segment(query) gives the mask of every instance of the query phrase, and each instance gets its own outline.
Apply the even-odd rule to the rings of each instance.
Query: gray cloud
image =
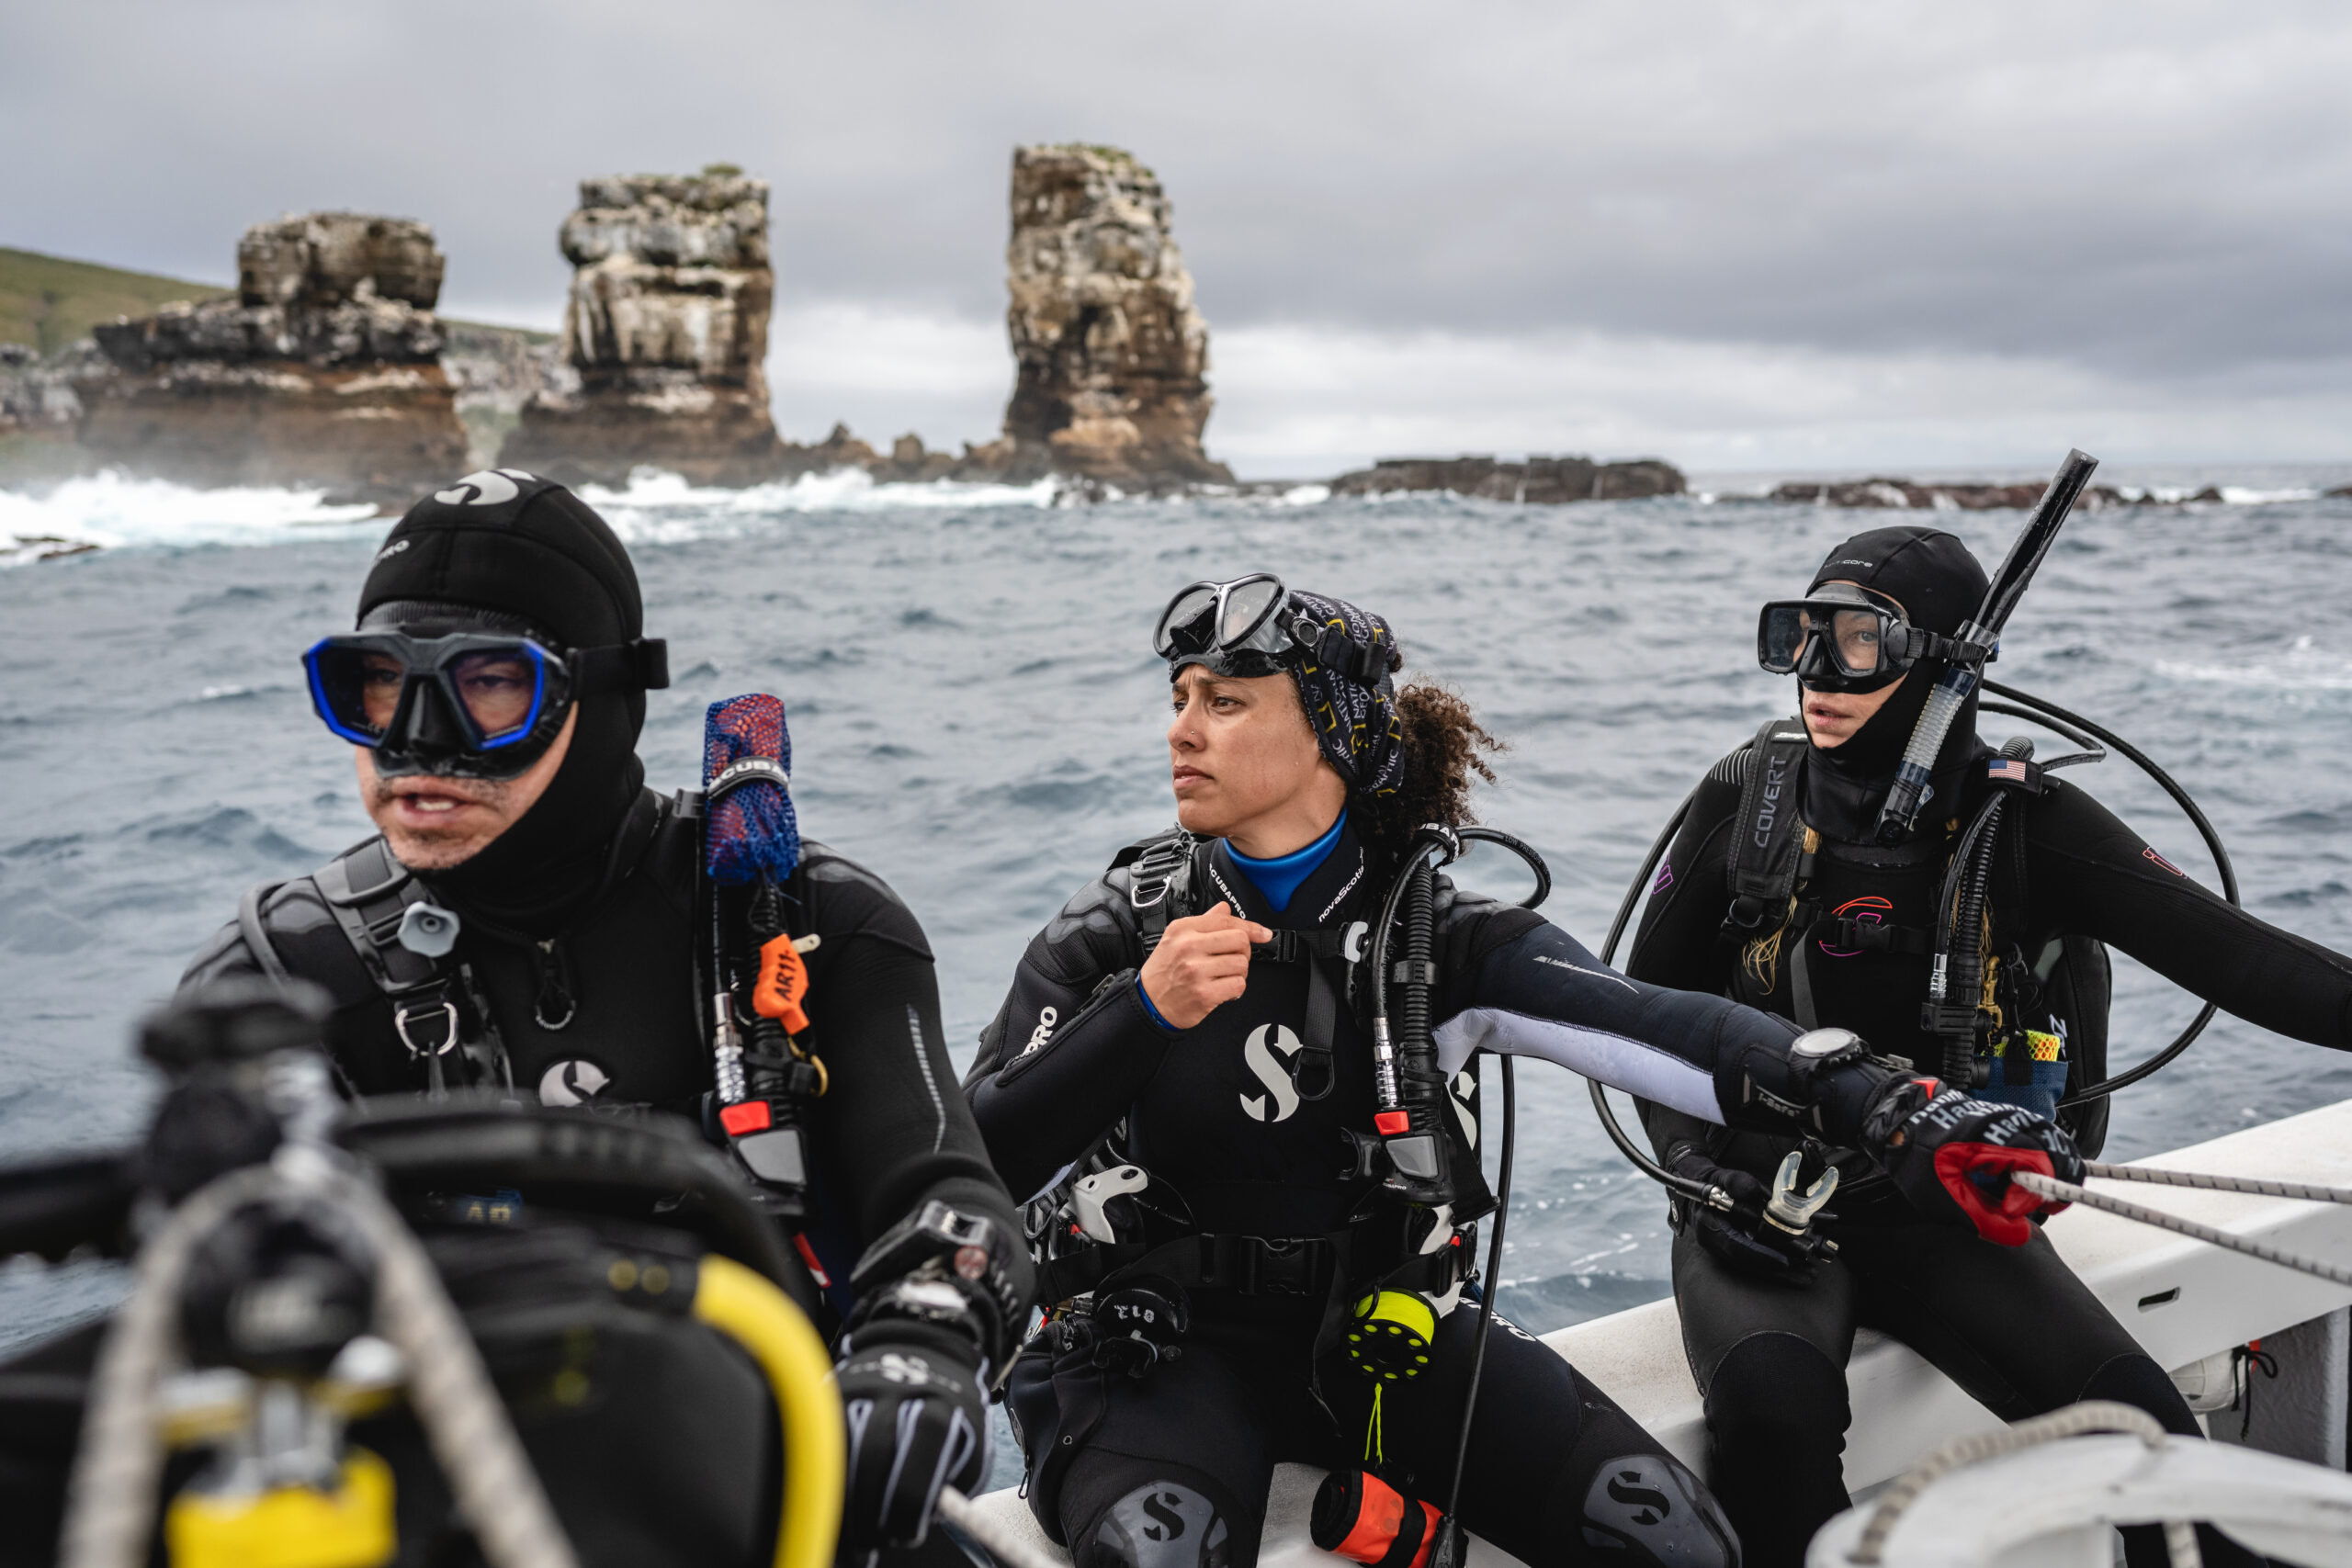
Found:
[[[448,307],[552,317],[567,276],[552,237],[580,175],[733,160],[773,180],[782,297],[980,321],[1001,310],[1005,169],[1014,142],[1082,138],[1126,144],[1162,173],[1213,327],[1510,335],[1583,333],[1782,347],[1811,355],[2024,355],[2151,381],[2282,393],[2326,386],[2352,352],[2352,18],[2339,4],[1943,4],[1272,5],[672,4],[120,4],[94,0],[0,14],[0,241],[217,278],[243,224],[282,209],[340,205],[426,218],[449,253]]]

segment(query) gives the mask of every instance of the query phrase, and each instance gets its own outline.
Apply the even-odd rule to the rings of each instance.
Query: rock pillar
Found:
[[[768,186],[762,180],[715,171],[690,176],[631,175],[585,180],[560,232],[561,250],[575,267],[563,329],[563,354],[579,378],[577,387],[549,385],[530,398],[501,451],[500,463],[571,482],[621,483],[640,464],[677,472],[695,483],[741,486],[775,479],[784,468],[784,453],[773,424],[763,367],[774,286],[768,242]]]
[[[242,484],[321,485],[345,496],[397,501],[464,468],[468,446],[439,358],[444,340],[434,312],[445,265],[429,228],[413,220],[347,213],[313,213],[254,226],[238,245],[239,297],[165,306],[155,316],[94,328],[103,359],[75,382],[82,406],[78,439],[102,460],[146,475],[206,486]]]
[[[1012,237],[1008,247],[1009,332],[1019,371],[1000,441],[973,452],[975,462],[1023,481],[1052,470],[1119,486],[1231,481],[1230,470],[1204,456],[1201,436],[1210,412],[1207,325],[1193,305],[1193,284],[1170,231],[1170,204],[1155,175],[1125,152],[1106,147],[1063,145],[1016,148],[1012,178]]]

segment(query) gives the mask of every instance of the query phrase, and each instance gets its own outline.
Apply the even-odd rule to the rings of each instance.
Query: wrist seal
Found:
[[[1004,1365],[1026,1303],[1009,1266],[1009,1239],[989,1216],[963,1213],[934,1199],[876,1239],[854,1267],[849,1284],[858,1299],[846,1325],[851,1335],[885,1321],[961,1330],[992,1365]]]

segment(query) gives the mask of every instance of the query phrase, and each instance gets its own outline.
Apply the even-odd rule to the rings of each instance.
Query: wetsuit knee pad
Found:
[[[2128,1354],[2114,1358],[2098,1368],[2085,1382],[2077,1397],[2079,1401],[2104,1400],[2123,1403],[2149,1413],[2173,1435],[2203,1436],[2186,1401],[2167,1373],[2146,1355]]]
[[[1221,1487],[1197,1475],[1183,1481],[1160,1476],[1117,1495],[1070,1533],[1074,1568],[1230,1568],[1235,1554],[1237,1510]]]
[[[1765,1451],[1823,1450],[1833,1456],[1840,1454],[1851,1417],[1847,1382],[1842,1371],[1812,1342],[1791,1333],[1757,1333],[1739,1342],[1720,1361],[1704,1397],[1708,1427],[1720,1444],[1770,1445]]]
[[[1587,1401],[1577,1439],[1550,1492],[1547,1535],[1563,1545],[1577,1540],[1584,1550],[1557,1556],[1581,1558],[1595,1553],[1620,1568],[1738,1568],[1741,1557],[1737,1537],[1717,1502],[1692,1472],[1657,1447],[1654,1439],[1612,1404]]]

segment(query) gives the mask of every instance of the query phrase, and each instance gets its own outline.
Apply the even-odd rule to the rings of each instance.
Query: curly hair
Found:
[[[1455,828],[1476,822],[1468,802],[1474,776],[1492,784],[1497,777],[1480,753],[1503,751],[1507,744],[1483,728],[1464,698],[1440,685],[1417,679],[1398,692],[1394,709],[1402,728],[1404,750],[1403,783],[1394,794],[1356,800],[1360,830],[1374,844],[1392,852],[1401,852],[1421,823],[1438,822]]]

